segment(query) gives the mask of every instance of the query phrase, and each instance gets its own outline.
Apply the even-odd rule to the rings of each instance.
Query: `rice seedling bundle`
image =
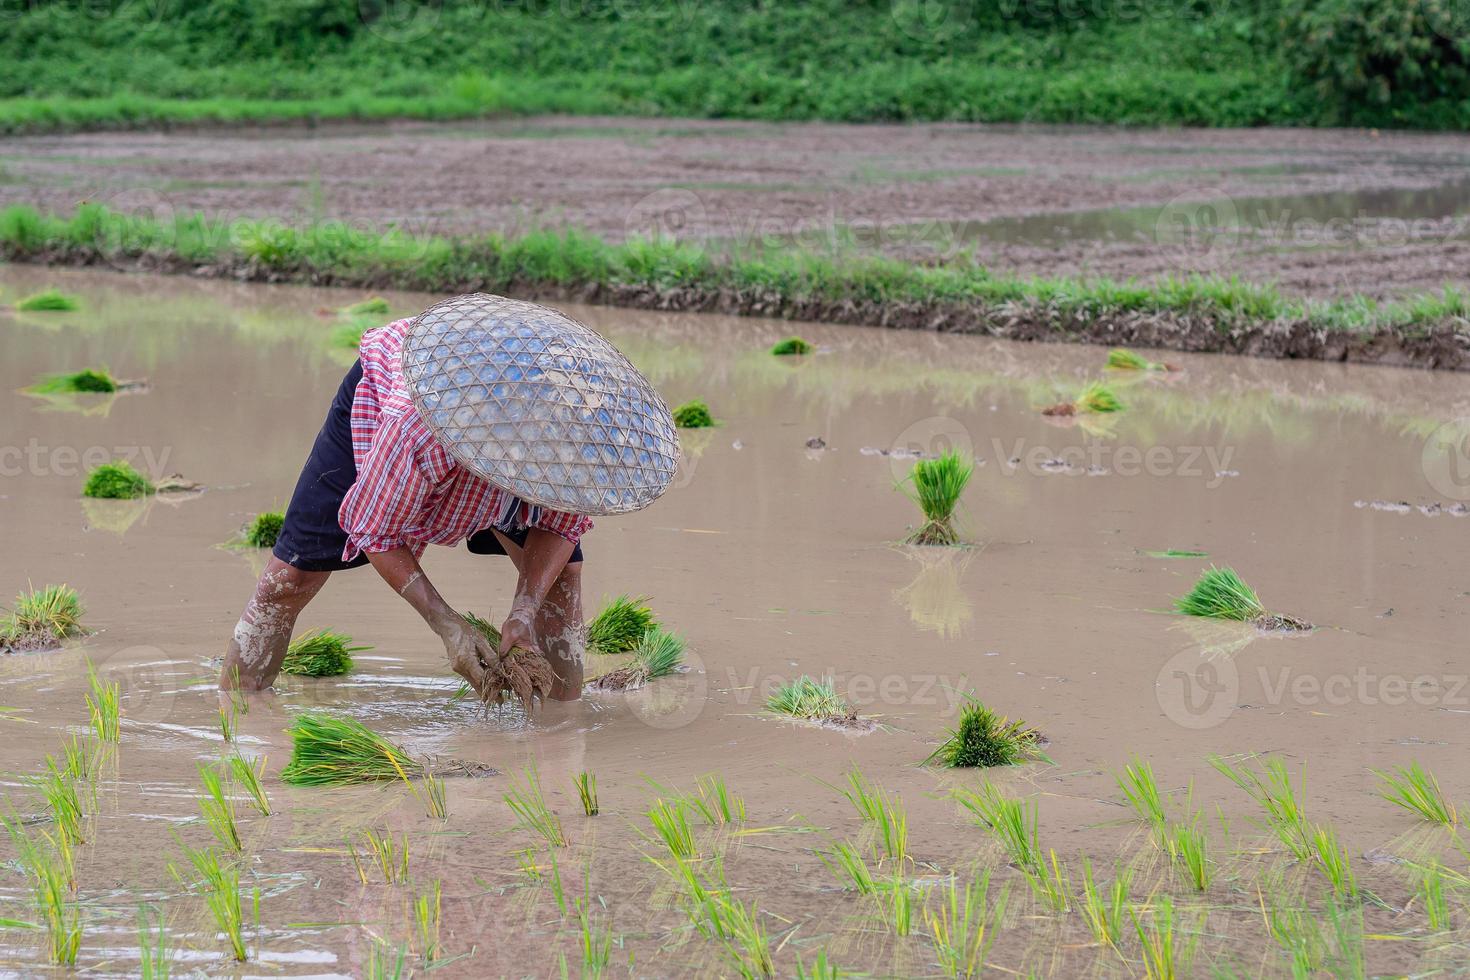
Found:
[[[51,288],[24,298],[17,303],[17,309],[26,312],[63,312],[76,311],[81,307],[78,299]]]
[[[849,703],[836,692],[830,680],[817,680],[804,675],[797,679],[782,685],[768,698],[766,706],[769,711],[803,720],[820,722],[839,721],[857,721],[857,714]]]
[[[591,683],[594,688],[602,690],[626,690],[641,687],[649,681],[674,673],[683,663],[686,644],[680,635],[655,627],[645,634],[634,650],[632,662],[600,676]]]
[[[708,405],[700,400],[692,400],[675,408],[672,414],[675,425],[680,428],[687,428],[691,429],[712,427],[715,423]]]
[[[343,308],[340,313],[348,316],[371,315],[386,315],[390,313],[390,307],[387,301],[381,297],[373,296]]]
[[[656,618],[648,605],[649,597],[621,595],[606,604],[587,627],[587,645],[589,649],[606,654],[616,654],[628,652],[637,646],[648,631],[658,625]]]
[[[798,336],[791,336],[775,343],[771,350],[771,354],[778,356],[801,355],[811,353],[816,347]]]
[[[923,545],[957,545],[960,539],[953,522],[955,509],[974,470],[973,461],[963,458],[956,452],[950,452],[933,459],[920,459],[914,465],[905,481],[909,486],[906,492],[922,511],[926,522],[907,537],[908,543]]]
[[[1270,630],[1307,630],[1312,628],[1310,624],[1294,617],[1268,612],[1252,589],[1231,568],[1218,568],[1213,565],[1201,575],[1189,592],[1175,601],[1175,608],[1186,615],[1227,620],[1249,622],[1261,629]]]
[[[284,513],[279,511],[258,513],[245,527],[242,534],[243,542],[251,547],[262,548],[272,548],[284,526]]]
[[[88,475],[82,491],[84,497],[100,499],[136,499],[153,494],[157,489],[152,481],[126,461],[116,461],[103,464],[93,469]]]
[[[313,713],[299,715],[288,731],[293,740],[292,756],[281,774],[282,781],[293,785],[326,786],[398,779],[408,782],[411,777],[419,774],[423,767],[411,758],[405,749],[388,741],[353,719]]]
[[[595,774],[584,770],[573,779],[586,816],[597,816],[600,811],[597,794]]]
[[[356,349],[360,347],[362,338],[368,327],[358,322],[352,322],[334,327],[330,334],[330,342],[332,346],[344,349]]]
[[[1091,382],[1083,390],[1074,403],[1079,411],[1090,413],[1111,413],[1123,410],[1124,406],[1111,387],[1102,382]]]
[[[107,393],[113,393],[119,389],[119,384],[107,371],[99,369],[85,369],[76,372],[48,375],[25,390],[38,394]]]
[[[1420,816],[1427,821],[1452,828],[1457,824],[1458,815],[1455,805],[1445,797],[1435,777],[1416,762],[1407,767],[1400,767],[1393,773],[1373,770],[1383,782],[1380,792],[1384,799]]]
[[[924,761],[925,765],[935,762],[947,767],[956,768],[1007,766],[1033,758],[1044,758],[1039,749],[1041,734],[1018,719],[1013,721],[997,714],[972,696],[967,696],[967,702],[962,708],[959,723],[947,733],[945,741]]]
[[[322,628],[308,632],[291,641],[281,668],[283,673],[300,676],[322,677],[339,676],[347,673],[355,666],[351,653],[372,649],[371,645],[352,645],[352,638],[346,634]]]
[[[1162,371],[1178,371],[1175,365],[1165,362],[1153,362],[1131,350],[1123,348],[1115,348],[1109,352],[1106,365],[1109,369],[1122,370],[1131,370],[1157,372]]]
[[[503,657],[495,657],[485,670],[485,690],[480,692],[484,700],[501,699],[508,692],[515,694],[527,712],[532,711],[537,697],[545,700],[557,681],[549,663],[542,654],[516,647]],[[488,621],[470,613],[464,618],[483,634],[494,649],[498,649],[501,641],[499,630]]]
[[[104,743],[117,743],[120,739],[120,684],[116,682],[104,682],[97,673],[90,659],[87,663],[90,691],[86,698],[92,728],[100,741]]]
[[[19,651],[43,650],[58,646],[65,639],[86,634],[80,623],[84,609],[75,590],[63,583],[21,593],[17,596],[12,611],[0,623],[0,646]]]

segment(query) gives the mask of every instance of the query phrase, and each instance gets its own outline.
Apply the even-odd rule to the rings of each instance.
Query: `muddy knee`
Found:
[[[273,558],[258,580],[251,605],[259,609],[282,607],[300,610],[320,589],[330,573],[303,571]]]

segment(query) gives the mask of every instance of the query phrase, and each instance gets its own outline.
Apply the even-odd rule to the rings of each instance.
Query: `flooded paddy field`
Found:
[[[139,973],[138,907],[164,920],[178,975],[365,976],[388,949],[440,976],[590,976],[606,950],[604,976],[724,976],[759,970],[758,943],[699,921],[647,811],[718,776],[745,811],[709,825],[689,806],[694,872],[761,930],[776,976],[825,957],[849,975],[943,976],[950,890],[989,873],[987,966],[1000,975],[1145,976],[1149,950],[1172,932],[1180,975],[1292,976],[1398,974],[1463,973],[1470,930],[1470,860],[1457,834],[1383,798],[1377,771],[1420,763],[1456,803],[1470,798],[1468,483],[1457,463],[1470,397],[1461,378],[1380,368],[1168,354],[1181,370],[1113,378],[1124,412],[1060,420],[1039,413],[1104,375],[1104,350],[869,329],[568,307],[622,348],[672,403],[702,397],[721,424],[685,434],[677,484],[649,510],[601,521],[585,540],[587,605],[621,593],[647,594],[662,621],[688,638],[690,670],[630,694],[595,694],[532,717],[459,699],[436,638],[365,569],[335,575],[300,624],[341,629],[373,647],[343,679],[286,679],[237,719],[234,751],[263,762],[269,817],[237,799],[246,963],[235,964],[183,852],[214,841],[200,814],[200,768],[224,757],[215,666],[262,562],[257,552],[219,547],[254,513],[283,506],[352,351],[333,344],[334,310],[362,297],[344,292],[5,266],[0,303],[53,286],[80,299],[76,313],[0,313],[2,594],[62,581],[79,590],[93,634],[52,652],[0,659],[0,762],[10,812],[38,832],[48,811],[28,779],[88,725],[88,662],[121,688],[121,737],[97,777],[74,858],[82,969],[101,977]],[[485,764],[495,775],[448,778],[448,818],[436,820],[403,784],[325,789],[283,785],[290,720],[308,709],[355,718],[416,753]],[[1047,761],[980,771],[923,767],[967,693],[1045,733]],[[956,446],[979,461],[961,505],[964,550],[901,546],[919,512],[896,487],[915,459]],[[1211,563],[1236,568],[1271,609],[1318,625],[1290,636],[1175,615],[1171,605]],[[1296,858],[1253,799],[1209,763],[1216,754],[1246,772],[1280,758],[1322,848]],[[509,563],[434,547],[424,567],[456,609],[503,616],[515,585]],[[19,976],[44,969],[48,943],[24,873],[15,862],[0,868],[0,969]],[[793,724],[763,711],[767,694],[801,674],[827,677],[877,729],[865,734]],[[84,463],[115,456],[204,484],[203,493],[132,501],[83,500]],[[1040,863],[1020,858],[969,810],[986,787],[1036,813]],[[42,375],[91,366],[148,384],[132,393],[40,398],[20,391]],[[569,843],[552,848],[506,805],[531,765]],[[1127,875],[1113,944],[1098,941],[1086,918],[1085,860],[1102,892]],[[901,848],[843,794],[855,769],[907,820]],[[1162,792],[1163,830],[1138,818],[1116,777],[1144,760]],[[365,830],[408,835],[408,880],[390,884],[368,858]],[[879,881],[872,896],[833,868],[847,843]],[[1198,889],[1176,835],[1191,826],[1208,842]],[[770,357],[770,344],[797,330],[819,350],[798,359]],[[572,780],[595,773],[601,813],[585,817]],[[388,294],[395,316],[415,313],[434,297]]]
[[[609,239],[656,234],[744,249],[862,250],[935,262],[968,255],[991,269],[1022,274],[1152,279],[1197,272],[1277,284],[1288,293],[1325,297],[1355,293],[1384,297],[1470,283],[1470,139],[1463,135],[1314,130],[1155,130],[959,125],[867,126],[553,117],[468,123],[162,133],[96,133],[10,139],[0,151],[0,200],[67,214],[83,199],[159,220],[200,211],[221,225],[238,218],[275,218],[297,228],[330,219],[376,228],[394,225],[413,235],[460,235],[574,225]]]

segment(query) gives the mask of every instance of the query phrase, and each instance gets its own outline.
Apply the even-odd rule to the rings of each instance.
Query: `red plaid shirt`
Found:
[[[366,332],[359,347],[363,374],[356,388],[350,419],[357,478],[339,508],[339,523],[349,537],[341,559],[348,562],[362,552],[379,553],[408,545],[418,557],[428,543],[451,545],[487,527],[510,530],[528,526],[551,531],[575,543],[593,525],[589,517],[536,507],[470,473],[453,459],[414,408],[401,376],[400,352],[411,318]]]

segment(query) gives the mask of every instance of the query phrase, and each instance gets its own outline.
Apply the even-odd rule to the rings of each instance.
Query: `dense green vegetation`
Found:
[[[904,0],[811,0],[805,3],[625,0],[554,3],[549,0],[394,0],[0,0],[0,130],[220,120],[410,116],[441,118],[508,112],[567,111],[784,119],[896,120],[921,119],[1228,125],[1351,123],[1447,127],[1470,125],[1469,33],[1455,16],[1463,0]]]

